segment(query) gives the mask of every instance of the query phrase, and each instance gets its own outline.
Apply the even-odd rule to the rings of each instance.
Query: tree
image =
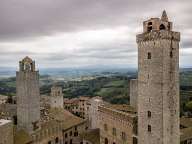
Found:
[[[191,101],[187,103],[186,106],[187,110],[188,110],[192,112],[192,101]]]

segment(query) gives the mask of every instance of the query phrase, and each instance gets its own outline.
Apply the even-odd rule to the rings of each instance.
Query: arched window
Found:
[[[108,144],[108,140],[109,139],[105,138],[105,144]]]
[[[166,28],[162,23],[159,28],[161,30],[165,30]]]
[[[151,116],[151,111],[148,111],[148,118],[152,117]]]
[[[56,144],[59,143],[59,138],[57,137],[56,136],[55,141]]]
[[[150,32],[152,31],[153,27],[152,26],[152,22],[149,22],[147,27],[147,31]]]

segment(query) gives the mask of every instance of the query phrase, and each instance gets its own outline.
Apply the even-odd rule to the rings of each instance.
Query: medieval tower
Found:
[[[53,108],[63,108],[63,98],[62,87],[54,86],[51,88],[50,106]]]
[[[180,144],[179,121],[179,49],[180,33],[172,31],[172,22],[170,22],[165,11],[164,11],[161,18],[152,18],[148,20],[143,22],[143,33],[138,35],[137,34],[138,54],[138,136],[139,144]]]
[[[23,129],[30,133],[37,129],[38,129],[39,122],[40,118],[40,99],[39,80],[39,72],[35,70],[35,62],[30,59],[29,57],[25,57],[22,61],[19,62],[19,71],[17,71],[16,76],[16,85],[17,105],[17,113],[18,125],[18,129]]]

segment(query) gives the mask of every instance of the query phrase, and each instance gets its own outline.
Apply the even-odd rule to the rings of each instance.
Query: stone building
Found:
[[[129,88],[130,92],[130,105],[136,109],[137,110],[138,105],[137,105],[138,91],[138,80],[136,79],[131,79],[130,82],[130,90]]]
[[[62,87],[53,86],[51,89],[50,104],[51,107],[54,108],[63,108],[63,98]]]
[[[137,129],[136,125],[137,119],[136,113],[133,107],[132,107],[128,105],[116,105],[106,104],[108,105],[101,106],[100,105],[98,110],[99,112],[99,116],[100,122],[99,120],[100,126],[100,144],[137,144]]]
[[[180,139],[179,126],[179,49],[180,33],[178,32],[172,31],[172,22],[169,21],[166,12],[164,11],[161,18],[152,18],[148,20],[143,22],[143,33],[138,35],[137,34],[138,54],[138,132],[139,144],[179,144]]]
[[[90,99],[90,104],[89,113],[88,111],[89,119],[88,117],[89,121],[89,124],[91,129],[96,129],[100,127],[99,118],[99,114],[98,110],[99,106],[100,106],[104,104],[104,102],[101,97],[94,97]]]
[[[86,119],[88,118],[88,114],[90,105],[89,101],[90,99],[89,97],[81,96],[79,98],[65,99],[64,100],[64,108],[77,116],[82,117],[80,118]]]
[[[13,144],[13,124],[11,120],[0,119],[0,144]]]
[[[32,59],[28,57],[26,57],[21,61],[19,63],[19,71],[16,72],[16,86],[17,106],[17,125],[19,129],[23,129],[31,133],[32,132],[37,129],[39,128],[40,112],[40,99],[39,80],[39,73],[35,68],[35,61],[32,61]]]

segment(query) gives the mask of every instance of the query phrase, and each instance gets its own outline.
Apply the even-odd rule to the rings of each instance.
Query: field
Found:
[[[114,75],[110,75],[110,72],[109,75],[102,76],[98,76],[94,78],[92,76],[89,80],[88,76],[82,80],[77,80],[65,81],[63,80],[57,81],[57,84],[61,86],[63,89],[64,97],[67,98],[72,98],[82,96],[87,96],[91,97],[98,96],[102,96],[104,100],[108,101],[108,102],[121,104],[128,103],[129,101],[129,81],[133,76],[134,78],[136,74],[134,74],[127,76],[127,74],[121,74],[121,73]],[[188,101],[192,101],[192,72],[191,70],[189,71],[185,70],[180,72],[180,87],[181,111],[182,113],[187,110],[186,104],[190,102]],[[15,79],[14,77],[12,78],[8,78],[0,79],[0,94],[5,95],[11,95],[9,96],[15,95]],[[54,82],[55,82],[54,79],[47,75],[45,75],[40,77],[41,93],[42,94],[48,94],[50,93],[50,89]]]

